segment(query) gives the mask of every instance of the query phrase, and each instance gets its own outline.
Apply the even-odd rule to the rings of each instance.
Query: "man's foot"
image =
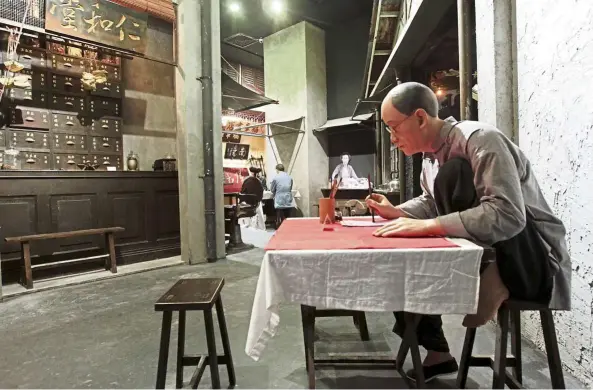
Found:
[[[422,365],[425,383],[427,383],[439,377],[449,375],[457,372],[459,368],[456,359],[452,358],[452,359],[439,363],[431,365]],[[406,371],[406,375],[411,381],[416,382],[416,377],[414,369]]]
[[[496,262],[492,262],[483,272],[480,279],[480,284],[478,308],[477,313],[466,315],[463,321],[463,326],[470,328],[476,328],[485,324],[496,316],[498,310],[503,302],[509,298],[509,292],[501,279]]]

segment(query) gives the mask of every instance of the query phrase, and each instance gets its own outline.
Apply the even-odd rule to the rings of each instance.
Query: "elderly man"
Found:
[[[384,99],[381,110],[383,120],[390,129],[392,143],[409,156],[419,152],[424,154],[422,180],[423,195],[395,207],[385,197],[375,194],[366,203],[382,217],[393,220],[373,233],[380,237],[403,236],[409,237],[434,235],[466,238],[479,244],[493,247],[496,255],[483,257],[482,263],[478,313],[464,317],[463,325],[469,327],[481,326],[494,317],[502,302],[510,297],[522,300],[545,303],[556,309],[570,309],[570,282],[571,264],[565,241],[565,229],[561,221],[554,216],[541,191],[529,161],[523,152],[499,130],[484,123],[469,121],[458,122],[450,117],[444,120],[438,118],[438,101],[432,90],[421,84],[411,82],[398,85]],[[418,329],[418,341],[428,352],[423,364],[426,381],[458,371],[457,361],[451,356],[440,316],[422,316]],[[394,332],[403,335],[402,313],[395,313],[396,321]],[[413,373],[409,371],[408,376],[414,380]]]

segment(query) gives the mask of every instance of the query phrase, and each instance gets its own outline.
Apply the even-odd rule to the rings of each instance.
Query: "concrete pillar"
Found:
[[[183,261],[189,264],[206,262],[206,237],[204,179],[204,155],[203,150],[205,130],[202,121],[202,85],[198,78],[202,76],[201,47],[202,43],[201,2],[184,0],[178,0],[177,19],[177,65],[175,78],[176,86],[177,140],[177,154],[179,181],[181,244],[181,253]],[[215,179],[216,219],[216,258],[225,257],[224,236],[222,150],[221,115],[220,58],[219,0],[211,0],[212,28],[208,32],[212,37],[212,51],[214,75],[212,80],[213,88],[214,141],[211,146],[214,152],[215,166],[213,174]]]
[[[270,142],[284,149],[292,147],[295,151],[291,161],[280,161],[286,168],[291,167],[290,173],[294,181],[294,187],[300,191],[301,198],[297,203],[304,216],[309,216],[314,211],[312,206],[322,195],[320,189],[328,185],[328,158],[323,138],[319,138],[313,133],[314,129],[324,124],[327,119],[327,104],[325,42],[325,31],[307,22],[301,22],[274,34],[264,39],[265,77],[266,96],[278,100],[279,104],[266,107],[266,122],[304,117],[303,126],[304,134],[298,138],[277,136],[272,138]],[[273,153],[266,153],[266,168],[271,181],[275,172],[274,167],[276,163]],[[299,148],[301,137],[302,143]]]
[[[517,103],[515,63],[515,50],[516,42],[513,30],[514,10],[514,0],[483,0],[475,2],[476,22],[477,69],[478,77],[478,91],[479,99],[478,106],[479,120],[494,125],[516,142],[518,142],[517,135],[516,111]]]

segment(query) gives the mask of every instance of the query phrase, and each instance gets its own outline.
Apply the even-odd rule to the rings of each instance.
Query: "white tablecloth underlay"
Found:
[[[477,312],[479,281],[479,271],[483,248],[464,239],[450,239],[460,247],[448,248],[371,250],[325,250],[267,251],[262,263],[254,300],[245,351],[254,360],[259,360],[268,340],[273,337],[280,322],[279,305],[284,302],[303,304],[328,309],[344,309],[366,311],[403,311],[426,314],[468,314]]]

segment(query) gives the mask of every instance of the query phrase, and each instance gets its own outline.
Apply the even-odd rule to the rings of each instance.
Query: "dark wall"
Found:
[[[334,119],[352,115],[356,101],[359,97],[364,74],[368,45],[371,16],[370,8],[367,13],[361,15],[357,18],[330,29],[326,30],[326,53],[327,85],[327,111],[328,119]]]
[[[176,139],[175,78],[175,70],[173,66],[148,59],[135,58],[123,62],[123,69],[125,84],[125,95],[123,103],[123,116],[124,158],[131,150],[139,155],[139,170],[151,170],[154,160],[162,158],[168,154],[176,156]],[[147,32],[147,45],[146,56],[168,62],[173,62],[173,27],[171,23],[149,16]]]

